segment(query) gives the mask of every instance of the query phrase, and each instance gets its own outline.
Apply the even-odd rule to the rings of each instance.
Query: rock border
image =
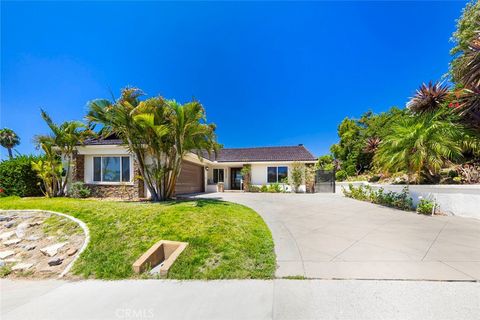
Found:
[[[71,269],[76,261],[80,256],[82,252],[86,249],[90,241],[90,233],[88,228],[86,224],[82,221],[76,218],[66,214],[58,212],[46,210],[34,209],[26,209],[22,210],[14,209],[10,210],[0,209],[0,213],[8,212],[9,213],[21,213],[25,212],[48,213],[53,214],[64,217],[78,224],[82,229],[85,235],[85,239],[82,246],[76,254],[72,261],[68,264],[58,277],[59,278],[63,278]]]

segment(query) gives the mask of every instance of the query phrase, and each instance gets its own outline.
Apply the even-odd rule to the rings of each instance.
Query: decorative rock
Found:
[[[41,224],[43,222],[35,221],[30,223],[29,222],[28,226],[31,227],[37,226]]]
[[[3,215],[0,215],[0,222],[3,221],[8,221],[12,220],[12,217]]]
[[[42,253],[51,257],[55,256],[60,248],[61,248],[67,244],[67,242],[63,242],[61,243],[57,243],[53,245],[40,249],[40,250]]]
[[[24,222],[21,222],[17,227],[15,232],[18,238],[24,238],[25,236],[26,229],[28,228],[28,223]]]
[[[68,256],[71,256],[75,254],[78,250],[75,248],[69,248],[66,253]]]
[[[7,228],[11,228],[14,224],[14,222],[12,221],[8,222],[5,224],[6,229]]]
[[[19,264],[15,264],[12,268],[12,271],[26,270],[32,267],[34,265],[31,263],[17,263]]]
[[[15,251],[11,250],[6,250],[8,251],[1,251],[0,254],[0,259],[4,259],[15,254]]]
[[[34,245],[30,244],[32,245],[27,245],[23,248],[25,248],[25,250],[30,251],[35,249],[36,247],[36,245]]]
[[[49,266],[54,266],[62,264],[63,260],[63,258],[56,258],[49,260],[48,263]]]
[[[42,238],[41,236],[35,235],[33,236],[29,236],[31,237],[26,238],[26,240],[31,241],[36,241]]]
[[[21,242],[21,239],[15,238],[17,239],[13,239],[5,241],[2,243],[6,246],[9,246],[19,244],[17,243]]]
[[[15,232],[11,231],[7,232],[5,232],[1,234],[0,235],[0,239],[2,240],[6,240],[10,238],[10,237],[14,235]]]
[[[4,260],[6,264],[7,263],[15,263],[20,261],[19,259],[15,258],[9,258]]]

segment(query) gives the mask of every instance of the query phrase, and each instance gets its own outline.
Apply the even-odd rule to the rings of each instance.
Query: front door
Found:
[[[231,168],[231,189],[234,190],[241,190],[241,184],[242,178],[241,169],[243,168]]]

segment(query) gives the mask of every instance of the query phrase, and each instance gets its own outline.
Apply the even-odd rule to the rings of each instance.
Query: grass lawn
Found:
[[[0,209],[42,209],[60,212],[71,215],[83,221],[88,225],[91,235],[90,244],[73,267],[73,273],[89,278],[118,279],[135,277],[132,271],[132,263],[155,243],[163,239],[189,242],[189,246],[180,256],[170,270],[168,277],[178,279],[216,279],[273,278],[275,269],[275,257],[271,233],[262,219],[256,212],[242,205],[213,200],[204,200],[158,203],[124,202],[73,199],[67,198],[29,198],[8,197],[0,199]]]

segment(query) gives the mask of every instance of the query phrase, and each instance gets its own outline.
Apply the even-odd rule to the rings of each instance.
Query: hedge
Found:
[[[19,156],[12,159],[0,162],[0,187],[1,191],[0,196],[9,196],[13,195],[22,197],[31,196],[39,196],[43,195],[40,189],[41,180],[37,176],[36,172],[32,171],[31,162],[36,161],[42,158],[41,156],[34,156],[32,155],[28,156],[22,155],[24,156]]]

